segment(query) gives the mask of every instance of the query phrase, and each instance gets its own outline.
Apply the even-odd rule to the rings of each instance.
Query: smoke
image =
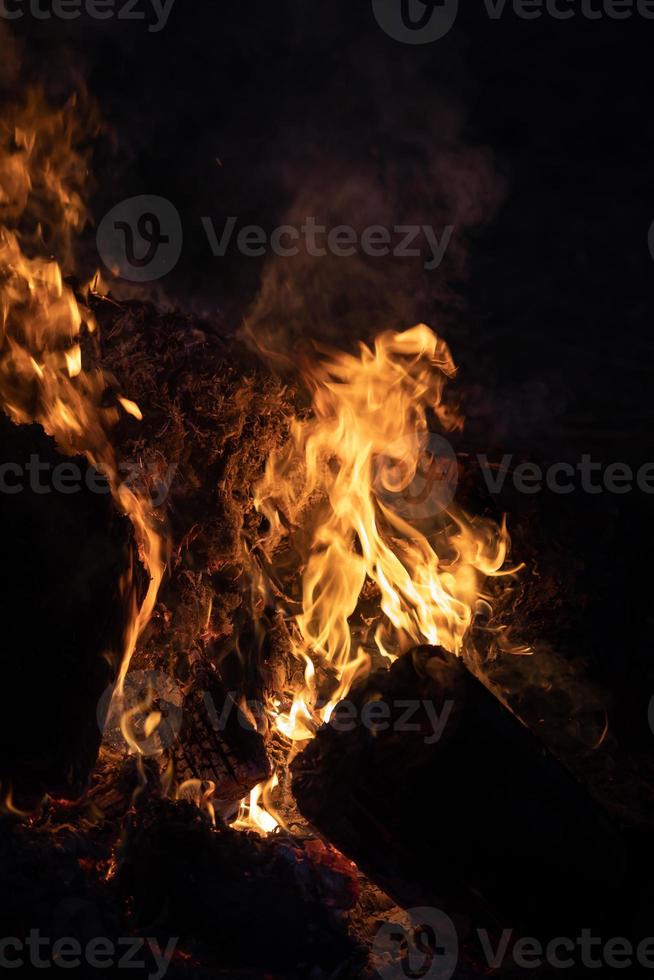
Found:
[[[465,109],[431,78],[435,66],[412,50],[388,49],[368,38],[351,43],[345,50],[347,68],[327,85],[326,110],[285,129],[283,140],[288,149],[281,173],[283,192],[293,200],[280,222],[300,229],[309,218],[330,230],[344,225],[357,231],[357,252],[347,257],[337,254],[311,255],[300,238],[300,254],[288,257],[268,256],[262,272],[260,289],[246,316],[244,332],[258,348],[294,355],[310,341],[333,342],[341,346],[368,339],[384,328],[403,329],[421,321],[434,324],[441,332],[456,323],[462,307],[471,239],[492,219],[505,196],[505,185],[489,148],[473,145],[467,136]],[[386,230],[392,243],[388,255],[365,254],[360,236],[375,225]],[[421,229],[427,226],[438,241],[448,241],[441,261],[434,267]],[[420,255],[405,255],[398,227],[417,229],[411,248],[420,249]],[[448,66],[457,74],[455,61]]]
[[[313,340],[351,344],[388,327],[405,327],[424,320],[451,336],[461,318],[471,243],[504,199],[504,185],[490,150],[475,144],[468,131],[465,104],[473,101],[468,65],[455,33],[424,52],[386,37],[367,6],[336,0],[328,5],[308,5],[302,0],[282,0],[275,6],[256,0],[252,6],[181,13],[154,39],[136,25],[76,21],[18,22],[28,41],[22,76],[46,79],[48,97],[54,88],[61,95],[75,78],[84,79],[108,125],[102,140],[94,139],[92,169],[96,180],[88,207],[97,222],[120,201],[139,194],[156,194],[168,199],[181,214],[185,245],[179,264],[161,284],[148,285],[151,297],[162,302],[162,288],[174,305],[219,317],[231,327],[244,322],[244,332],[283,353]],[[236,215],[240,227],[254,223],[270,232],[284,223],[300,228],[309,217],[329,229],[346,224],[360,236],[373,225],[389,230],[392,254],[312,255],[304,247],[293,257],[249,258],[232,246],[224,257],[213,256],[200,219],[207,214],[220,230],[230,215]],[[396,254],[404,237],[396,227],[428,227],[439,243],[450,228],[442,261],[426,269],[431,256],[423,233],[409,247],[422,249],[417,257]],[[22,71],[15,43],[7,40],[0,78],[12,86]],[[79,272],[85,279],[100,263],[90,226]]]
[[[415,133],[410,160],[399,164],[390,157],[372,160],[355,168],[340,160],[323,161],[306,175],[290,174],[288,180],[302,187],[282,223],[300,230],[310,218],[327,230],[344,226],[355,230],[357,244],[346,258],[325,248],[326,233],[320,241],[325,254],[311,254],[304,242],[298,254],[291,257],[271,256],[265,264],[260,290],[246,319],[245,332],[262,348],[293,353],[308,340],[345,344],[368,339],[384,328],[402,329],[417,323],[451,318],[462,302],[458,288],[467,276],[469,236],[492,215],[501,198],[501,184],[494,174],[490,157],[483,149],[469,148],[462,142],[458,118],[440,113],[438,132]],[[390,243],[387,255],[365,253],[362,242],[367,229],[383,229]],[[426,226],[437,240],[447,246],[437,268],[425,268],[436,260],[426,248],[422,230]]]

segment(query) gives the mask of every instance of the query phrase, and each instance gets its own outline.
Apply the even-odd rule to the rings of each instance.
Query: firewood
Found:
[[[389,671],[377,671],[349,695],[350,707],[342,706],[293,764],[293,792],[303,815],[399,903],[407,907],[434,906],[450,912],[465,909],[501,927],[525,928],[532,934],[559,929],[569,936],[572,929],[606,921],[621,905],[626,878],[626,846],[622,834],[583,788],[529,730],[457,659],[439,648],[420,648],[397,660]],[[378,722],[385,709],[377,708],[362,725],[362,708],[376,699],[388,706],[388,722]],[[443,723],[439,738],[434,737],[433,711]]]
[[[219,808],[242,799],[258,784],[270,776],[270,768],[263,739],[256,731],[241,711],[214,671],[206,669],[197,672],[193,689],[184,700],[183,719],[179,738],[174,745],[175,774],[178,782],[190,779],[199,779],[204,782],[213,782],[215,787],[213,797]]]

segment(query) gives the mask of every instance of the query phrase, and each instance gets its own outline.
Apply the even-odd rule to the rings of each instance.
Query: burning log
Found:
[[[202,958],[209,956],[221,967],[297,970],[306,977],[317,964],[332,969],[357,953],[335,910],[350,909],[356,900],[356,872],[352,865],[329,848],[304,847],[295,840],[233,831],[220,826],[215,831],[197,808],[184,801],[153,800],[134,811],[119,858],[117,881],[120,892],[129,897],[135,927],[165,936],[178,935],[182,946]]]
[[[0,693],[0,782],[5,798],[11,789],[15,805],[31,808],[45,791],[68,799],[80,794],[96,759],[102,733],[97,718],[98,701],[117,670],[125,624],[125,611],[119,583],[129,569],[132,537],[130,522],[119,514],[106,487],[82,457],[62,457],[39,425],[17,426],[0,415],[2,489],[0,503],[6,575],[3,590],[3,618],[2,685]],[[54,485],[58,467],[64,467],[61,488]]]
[[[452,912],[472,909],[501,927],[526,928],[531,933],[574,928],[604,923],[620,906],[626,874],[625,845],[621,835],[586,792],[528,729],[457,659],[440,648],[423,647],[397,660],[389,671],[377,671],[356,688],[293,764],[293,791],[302,814],[398,902],[408,907],[433,906]]]

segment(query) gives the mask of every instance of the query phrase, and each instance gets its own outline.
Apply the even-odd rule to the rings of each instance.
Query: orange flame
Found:
[[[62,110],[52,111],[38,93],[31,93],[24,105],[7,109],[0,127],[0,407],[17,423],[39,422],[65,455],[84,454],[90,464],[105,473],[117,503],[132,522],[141,557],[151,578],[142,608],[137,608],[136,585],[131,573],[121,586],[131,614],[120,658],[119,695],[137,641],[152,613],[164,568],[162,540],[148,501],[121,482],[109,431],[120,416],[118,405],[104,406],[103,395],[115,382],[103,370],[84,365],[81,340],[98,329],[95,320],[62,278],[72,259],[72,241],[87,219],[81,195],[87,174],[86,160],[76,147],[85,135],[80,122],[81,111],[74,99]],[[140,409],[127,398],[118,400],[123,410],[140,419]],[[62,264],[49,257],[56,250]]]

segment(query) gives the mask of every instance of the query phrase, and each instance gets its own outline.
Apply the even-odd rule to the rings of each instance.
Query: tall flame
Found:
[[[312,413],[308,418],[294,421],[288,445],[270,458],[265,474],[256,491],[256,505],[270,526],[259,547],[272,566],[276,550],[285,539],[298,551],[302,573],[302,610],[293,620],[294,652],[304,665],[304,684],[287,711],[271,709],[278,730],[292,740],[307,740],[347,693],[355,679],[368,670],[370,658],[364,644],[354,638],[351,622],[366,583],[373,583],[380,614],[375,639],[378,652],[391,659],[412,644],[437,644],[460,656],[476,612],[489,606],[483,591],[486,577],[501,574],[509,542],[506,526],[469,516],[449,501],[423,531],[394,508],[386,490],[407,488],[420,470],[432,429],[452,430],[463,425],[460,416],[443,402],[443,388],[456,371],[448,345],[423,324],[403,332],[385,332],[378,336],[373,349],[361,344],[357,355],[327,351],[305,370],[305,380],[312,394]],[[319,704],[315,665],[321,659],[334,669],[339,685],[326,704]]]
[[[65,455],[81,454],[107,477],[115,500],[133,523],[140,554],[150,577],[147,594],[139,609],[134,578],[131,573],[121,586],[131,613],[122,651],[117,651],[120,692],[138,638],[151,616],[163,571],[162,537],[147,500],[121,482],[110,433],[122,410],[140,417],[138,406],[125,398],[106,405],[106,391],[115,387],[115,381],[102,370],[85,365],[82,350],[83,340],[97,330],[95,319],[63,279],[71,264],[74,235],[84,226],[86,215],[81,195],[87,172],[86,160],[76,147],[85,136],[80,124],[81,110],[74,99],[62,110],[52,111],[39,93],[32,92],[24,105],[5,110],[0,125],[0,408],[17,423],[39,422]]]

